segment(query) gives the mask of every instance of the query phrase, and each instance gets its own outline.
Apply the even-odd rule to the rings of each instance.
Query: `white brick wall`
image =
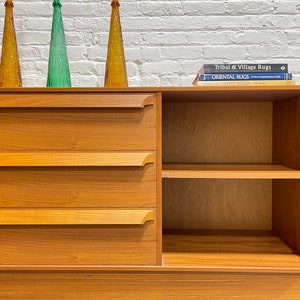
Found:
[[[282,62],[289,63],[291,72],[300,77],[300,2],[287,0],[229,0],[225,1],[217,0],[147,0],[120,0],[120,8],[128,76],[130,86],[190,86],[195,74],[203,63],[238,62]],[[61,0],[64,24],[73,86],[103,86],[110,15],[110,0]],[[46,86],[47,66],[52,18],[52,0],[14,0],[14,13],[23,81],[24,86]],[[2,42],[4,6],[0,5],[0,37]]]

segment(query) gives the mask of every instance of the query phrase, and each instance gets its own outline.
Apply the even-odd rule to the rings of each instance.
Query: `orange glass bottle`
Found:
[[[5,17],[3,34],[2,49],[1,65],[0,72],[0,87],[21,87],[22,83],[20,67],[19,60],[16,37],[14,24],[13,13],[13,4],[12,0],[7,0],[5,3]]]
[[[105,82],[104,87],[127,87],[128,85],[126,65],[124,51],[123,43],[121,26],[119,8],[120,5],[118,0],[113,0],[111,4],[112,8],[110,24],[110,28],[108,44],[106,65]]]

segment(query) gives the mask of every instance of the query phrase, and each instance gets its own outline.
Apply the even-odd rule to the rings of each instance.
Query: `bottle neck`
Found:
[[[13,7],[14,5],[12,1],[13,0],[7,0],[4,5],[6,6],[4,7]]]
[[[60,2],[60,0],[54,0],[53,3],[53,7],[61,7],[62,6]]]
[[[114,0],[111,2],[111,6],[114,8],[121,6],[120,5],[118,0]]]

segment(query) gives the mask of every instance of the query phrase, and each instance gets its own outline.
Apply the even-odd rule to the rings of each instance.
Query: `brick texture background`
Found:
[[[128,77],[130,86],[190,86],[196,73],[203,63],[227,63],[231,62],[256,63],[283,62],[289,64],[291,72],[295,74],[296,81],[300,81],[300,2],[285,0],[263,0],[259,1],[247,0],[197,0],[193,1],[183,0],[138,0],[120,0],[120,9]],[[88,87],[103,86],[110,15],[110,0],[61,0],[63,17],[72,81],[73,86]],[[45,86],[46,82],[52,17],[52,0],[14,0],[14,17],[24,86]],[[2,42],[4,6],[0,6],[0,37]]]

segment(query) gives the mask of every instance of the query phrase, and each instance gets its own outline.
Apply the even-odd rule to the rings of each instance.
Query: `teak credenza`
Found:
[[[263,87],[145,88],[109,89],[103,88],[75,88],[65,89],[29,88],[0,89],[0,299],[232,299],[242,295],[244,299],[300,299],[300,87]]]

